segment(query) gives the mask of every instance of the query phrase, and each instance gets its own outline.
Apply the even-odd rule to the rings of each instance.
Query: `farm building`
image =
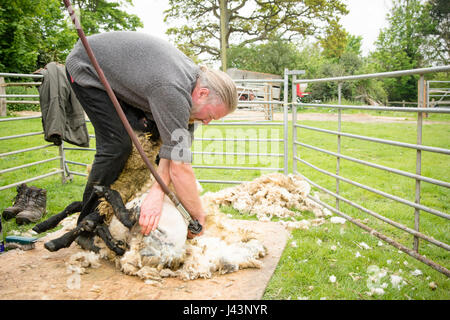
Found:
[[[249,102],[255,102],[259,101],[263,102],[274,101],[279,102],[281,94],[281,82],[273,82],[273,80],[282,80],[283,76],[272,74],[231,68],[227,70],[227,74],[235,81],[238,92],[238,98],[240,102],[248,101]],[[238,108],[243,108],[247,109],[264,111],[266,120],[272,120],[274,104],[269,103],[254,103],[249,105],[243,104],[238,105]],[[250,82],[249,80],[256,80]]]
[[[239,82],[240,79],[245,80],[251,79],[254,80],[265,80],[282,79],[282,76],[273,74],[257,72],[245,70],[240,70],[235,68],[231,68],[227,70],[227,74],[235,81],[238,91],[239,100],[244,101],[256,100],[267,101],[272,99],[276,100],[280,100],[280,83],[265,82],[257,83]]]

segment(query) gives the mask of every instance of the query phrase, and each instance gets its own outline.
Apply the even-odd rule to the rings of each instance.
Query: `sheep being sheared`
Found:
[[[88,244],[77,242],[82,248],[92,250],[102,257],[114,261],[117,267],[126,274],[138,276],[143,279],[161,280],[162,277],[172,276],[184,279],[209,278],[215,273],[221,274],[236,271],[242,268],[261,267],[261,262],[257,259],[265,256],[266,250],[262,244],[247,230],[231,228],[227,225],[225,215],[218,210],[217,206],[211,206],[207,203],[203,204],[207,215],[204,235],[187,241],[187,223],[170,200],[166,196],[157,230],[151,232],[147,237],[141,234],[137,216],[141,204],[154,180],[134,146],[132,152],[119,178],[109,187],[98,186],[95,189],[101,201],[97,208],[104,222],[95,228],[97,232],[93,242]],[[148,139],[144,134],[138,134],[139,140],[150,161],[154,163],[160,147],[160,140]],[[136,223],[130,229],[123,224],[122,216],[127,216]],[[61,213],[59,219],[69,214],[69,207]],[[80,226],[76,225],[73,230],[66,233],[75,238],[73,231]],[[83,257],[78,257],[73,261],[80,261]]]
[[[155,280],[159,281],[164,277],[176,277],[186,280],[192,280],[198,278],[210,278],[215,273],[221,274],[233,272],[246,268],[259,268],[263,265],[258,259],[266,255],[266,250],[260,241],[256,240],[251,232],[245,229],[233,230],[229,224],[224,214],[219,211],[217,207],[204,203],[207,214],[204,234],[191,240],[186,241],[187,233],[187,223],[170,200],[166,197],[157,230],[152,232],[146,237],[141,234],[138,223],[130,230],[121,224],[118,218],[114,214],[109,225],[109,229],[113,238],[128,244],[128,249],[123,256],[119,256],[113,251],[108,248],[100,238],[95,239],[95,245],[100,248],[99,256],[112,260],[121,271],[129,275],[135,275],[145,280]],[[127,210],[137,214],[146,193],[142,194],[126,204]],[[148,190],[147,185],[143,190]]]
[[[211,206],[208,202],[203,204],[207,215],[204,235],[195,239],[187,241],[187,223],[172,203],[166,196],[158,229],[147,236],[141,235],[137,217],[142,201],[154,181],[135,147],[134,148],[119,179],[109,188],[99,186],[95,190],[100,197],[104,196],[97,208],[104,222],[97,226],[89,226],[97,230],[93,243],[88,244],[77,242],[82,248],[92,250],[102,257],[114,261],[118,268],[126,274],[138,276],[143,279],[161,280],[162,277],[172,276],[184,279],[209,278],[215,273],[221,274],[236,271],[241,268],[260,267],[261,263],[258,259],[265,255],[266,249],[248,230],[231,228],[227,223],[225,215],[219,211],[217,206]],[[160,141],[150,139],[141,133],[137,135],[150,161],[154,163],[160,147]],[[80,203],[78,202],[70,205],[54,219],[45,221],[34,229],[39,232],[43,232],[71,213],[79,211]],[[124,208],[116,208],[118,203],[128,202],[125,208],[130,219],[137,222],[131,228],[125,227],[120,217],[124,215]],[[62,237],[63,247],[68,247],[77,234],[72,231],[80,227],[78,223]],[[74,261],[79,263],[84,259],[80,253]],[[72,239],[66,241],[67,235]],[[65,226],[66,230],[72,228]]]
[[[37,232],[42,232],[52,227],[56,221],[60,221],[65,218],[68,214],[82,210],[87,214],[82,221],[79,221],[76,227],[59,238],[46,242],[43,246],[48,250],[53,252],[65,247],[69,247],[74,240],[84,248],[94,251],[99,251],[92,243],[93,236],[83,237],[83,234],[99,235],[112,251],[119,255],[124,253],[127,244],[120,241],[116,241],[109,232],[108,225],[113,215],[116,215],[119,220],[126,226],[131,229],[136,222],[136,217],[125,212],[121,211],[114,211],[106,200],[101,201],[98,205],[94,194],[88,202],[82,206],[80,202],[75,202],[71,204],[62,212],[38,225],[33,230]],[[117,194],[120,199],[127,201],[132,198],[137,191],[141,189],[143,185],[149,181],[149,174],[148,169],[142,160],[139,153],[134,146],[132,151],[119,178],[111,185],[111,189],[109,193]],[[149,124],[147,132],[137,132],[137,136],[150,161],[155,163],[161,143],[155,125]],[[105,187],[99,186],[94,186],[94,190],[98,198],[108,193],[102,192]]]

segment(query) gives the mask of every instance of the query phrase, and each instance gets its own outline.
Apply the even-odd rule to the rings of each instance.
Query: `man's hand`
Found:
[[[164,193],[159,186],[154,185],[150,190],[148,194],[142,204],[140,214],[139,223],[141,227],[141,233],[147,236],[150,232],[155,230],[158,226],[162,211],[163,204],[164,198]]]

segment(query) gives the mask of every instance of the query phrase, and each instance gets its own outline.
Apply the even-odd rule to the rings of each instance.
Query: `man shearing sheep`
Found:
[[[237,105],[237,94],[236,87],[230,77],[225,73],[198,66],[180,51],[164,40],[142,33],[126,31],[97,34],[88,37],[88,41],[106,77],[117,97],[132,127],[137,128],[143,125],[154,125],[161,138],[162,144],[159,155],[160,159],[158,173],[166,184],[172,183],[178,197],[193,219],[204,225],[205,216],[197,190],[195,176],[191,165],[192,159],[191,147],[195,121],[207,124],[212,120],[217,120],[234,111]],[[110,186],[119,176],[132,150],[132,143],[112,103],[96,73],[81,42],[79,40],[65,61],[68,79],[77,97],[95,128],[96,140],[96,154],[83,195],[83,207],[78,222],[79,223],[91,212],[86,208],[95,208],[99,200],[95,195],[94,185]],[[142,234],[147,235],[157,228],[163,203],[164,193],[157,182],[151,188],[141,207],[139,222]]]

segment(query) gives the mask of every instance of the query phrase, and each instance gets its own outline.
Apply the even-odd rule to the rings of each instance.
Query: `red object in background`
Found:
[[[300,84],[297,84],[296,87],[297,96],[301,98],[307,95],[311,94],[311,92],[302,92],[300,89]]]

